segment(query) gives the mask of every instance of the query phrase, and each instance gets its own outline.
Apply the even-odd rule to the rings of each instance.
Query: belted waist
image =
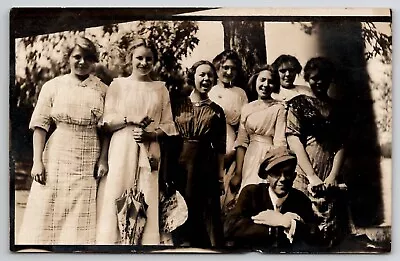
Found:
[[[202,141],[201,139],[183,139],[183,142],[188,143],[198,143]]]
[[[56,125],[58,129],[68,130],[73,131],[81,131],[96,130],[97,126],[98,125],[93,124],[87,125],[82,125],[69,123],[63,122],[57,122]]]
[[[274,137],[270,136],[261,135],[254,134],[250,136],[250,142],[259,142],[268,144],[272,145],[273,143],[273,138]]]
[[[199,143],[206,144],[211,143],[209,139],[205,138],[183,138],[183,142],[186,143]]]
[[[192,146],[199,148],[204,148],[210,149],[208,148],[213,148],[213,146],[211,142],[207,139],[199,139],[191,138],[193,139],[184,138],[183,141],[183,145],[184,147],[186,143],[187,146],[194,147]]]

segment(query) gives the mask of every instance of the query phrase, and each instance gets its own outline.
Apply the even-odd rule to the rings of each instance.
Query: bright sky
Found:
[[[200,60],[207,60],[212,61],[215,56],[224,50],[223,33],[223,29],[221,21],[198,21],[199,30],[196,36],[200,39],[198,46],[194,50],[192,54],[182,61],[183,67],[189,68],[196,62]]]

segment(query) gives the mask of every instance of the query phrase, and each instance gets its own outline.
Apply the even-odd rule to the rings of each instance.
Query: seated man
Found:
[[[286,249],[300,251],[308,249],[306,244],[313,244],[318,242],[320,232],[315,222],[315,218],[310,201],[306,195],[292,187],[296,174],[295,170],[297,162],[295,154],[285,148],[281,147],[269,151],[266,156],[260,167],[259,172],[260,177],[267,180],[267,183],[255,184],[247,185],[242,191],[239,196],[236,206],[228,216],[225,223],[225,235],[228,242],[233,243],[234,247],[254,248],[267,250],[282,249]]]

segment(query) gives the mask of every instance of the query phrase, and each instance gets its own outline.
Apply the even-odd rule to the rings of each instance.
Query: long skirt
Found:
[[[135,174],[140,164],[140,157],[139,153],[146,154],[152,154],[159,158],[160,153],[159,148],[159,144],[155,142],[143,144],[139,146],[134,140],[132,136],[132,128],[127,127],[114,133],[110,141],[109,154],[109,170],[108,175],[102,178],[99,184],[97,199],[97,223],[96,244],[121,244],[121,238],[118,226],[116,203],[116,199],[122,195],[126,189],[132,188],[135,180]],[[142,245],[160,245],[162,240],[159,229],[159,201],[158,170],[151,171],[147,168],[141,167],[138,176],[138,189],[144,193],[145,201],[148,204],[146,225],[143,234]]]
[[[219,247],[223,246],[223,230],[220,212],[220,195],[218,179],[217,155],[209,143],[201,141],[184,141],[181,147],[176,177],[177,188],[184,197],[188,208],[188,219],[184,225],[178,230],[178,236],[181,242],[188,242],[191,247]]]
[[[63,123],[59,123],[56,129],[46,144],[43,154],[43,160],[46,178],[46,184],[42,185],[34,181],[32,185],[22,223],[19,232],[17,244],[81,244],[94,244],[96,228],[96,181],[93,175],[95,165],[100,153],[100,146],[95,125],[91,126],[82,126]]]
[[[227,132],[226,147],[226,151],[230,158],[225,157],[225,167],[224,184],[224,188],[225,194],[221,196],[220,200],[221,202],[221,207],[223,218],[230,211],[233,206],[237,193],[233,193],[230,189],[229,183],[231,179],[234,175],[236,170],[236,160],[235,158],[236,154],[234,146],[235,138],[236,140],[236,135],[234,129],[231,125],[227,124]]]

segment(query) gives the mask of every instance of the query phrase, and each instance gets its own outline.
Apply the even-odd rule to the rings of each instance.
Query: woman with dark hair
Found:
[[[265,65],[256,71],[249,81],[249,89],[258,95],[258,99],[244,106],[242,110],[238,135],[235,145],[236,149],[236,161],[237,163],[236,172],[230,182],[231,190],[236,191],[240,188],[241,191],[246,185],[264,182],[258,175],[258,169],[265,155],[272,147],[286,146],[285,131],[286,122],[285,115],[285,108],[282,103],[276,101],[271,98],[271,94],[273,89],[277,83],[277,78],[271,66]]]
[[[74,245],[95,244],[96,220],[96,193],[95,166],[98,162],[101,151],[101,147],[97,125],[103,114],[104,101],[107,87],[96,77],[92,75],[95,64],[98,60],[98,55],[95,45],[88,38],[78,37],[71,48],[67,51],[71,73],[54,78],[43,85],[29,127],[34,131],[33,138],[33,146],[34,156],[31,174],[34,179],[28,200],[17,243],[28,245],[63,244]],[[52,122],[57,126],[46,143],[46,135]],[[99,167],[99,172],[106,172],[107,163],[103,161]]]
[[[297,58],[291,55],[284,54],[279,56],[272,64],[274,72],[278,75],[279,79],[279,84],[275,87],[271,96],[274,100],[287,102],[295,96],[304,94],[305,95],[313,96],[313,95],[309,87],[301,85],[295,85],[294,82],[298,74],[300,74],[302,67]]]
[[[135,182],[135,176],[138,175],[138,190],[144,194],[144,200],[148,207],[146,211],[147,218],[141,241],[141,245],[158,245],[162,243],[159,223],[159,175],[160,149],[158,139],[162,137],[177,134],[172,116],[168,90],[163,82],[153,80],[150,75],[157,60],[157,51],[152,43],[145,39],[139,38],[132,42],[128,52],[127,60],[133,68],[130,77],[122,77],[114,79],[107,91],[103,122],[105,129],[112,133],[108,156],[109,170],[108,175],[103,176],[99,182],[97,209],[98,213],[97,226],[96,244],[121,244],[122,240],[118,226],[116,206],[116,201],[127,189],[131,189]]]
[[[224,156],[226,149],[226,123],[223,109],[209,99],[208,94],[216,83],[216,71],[214,65],[208,61],[203,60],[195,63],[190,69],[187,78],[188,84],[194,88],[191,94],[174,107],[173,112],[175,123],[180,136],[180,141],[176,143],[176,147],[180,149],[177,161],[177,168],[175,180],[175,185],[184,197],[188,208],[188,219],[177,235],[179,241],[183,244],[187,243],[193,247],[223,247],[223,231],[220,213],[220,196],[223,192]]]
[[[227,138],[226,159],[228,167],[235,156],[234,143],[239,123],[242,106],[248,103],[248,99],[246,93],[242,88],[235,86],[237,77],[242,73],[242,63],[237,53],[231,50],[225,50],[214,58],[213,63],[217,71],[218,78],[217,79],[217,84],[213,87],[209,93],[210,99],[220,106],[221,106],[225,113],[227,126]]]
[[[232,50],[225,50],[216,56],[213,61],[216,68],[218,77],[216,85],[211,90],[209,94],[210,99],[220,106],[221,106],[225,113],[227,126],[226,125],[227,135],[225,161],[225,172],[224,181],[226,193],[221,199],[222,209],[224,213],[229,211],[229,203],[235,196],[229,188],[229,182],[235,171],[235,157],[236,151],[234,147],[234,143],[236,139],[240,116],[241,111],[243,106],[248,103],[247,93],[241,88],[237,86],[237,80],[243,74],[242,69],[242,62],[238,54]]]
[[[302,95],[296,97],[288,102],[287,126],[286,134],[289,147],[296,153],[298,160],[298,166],[297,170],[298,174],[294,183],[294,187],[302,191],[309,196],[313,203],[315,212],[319,218],[319,225],[325,236],[326,243],[330,245],[334,244],[339,238],[339,232],[344,229],[339,227],[338,222],[339,211],[336,200],[335,193],[338,184],[340,169],[343,161],[344,153],[344,145],[346,138],[347,128],[345,118],[345,107],[339,104],[339,102],[332,99],[328,94],[329,88],[334,78],[335,69],[333,64],[329,59],[322,57],[309,59],[304,69],[304,78],[309,84],[315,96],[313,97]]]

